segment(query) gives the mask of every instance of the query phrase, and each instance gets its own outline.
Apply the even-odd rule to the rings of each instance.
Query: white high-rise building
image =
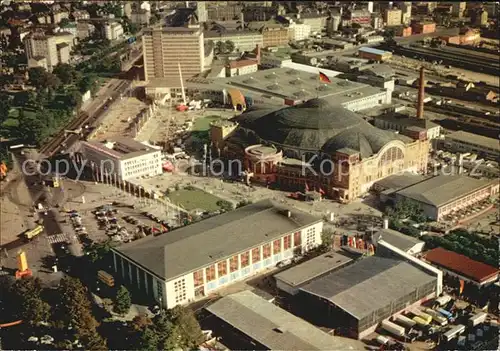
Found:
[[[373,1],[369,1],[367,4],[368,6],[367,8],[370,13],[373,13],[374,4]]]
[[[198,18],[199,23],[203,23],[207,22],[208,18],[207,19],[208,16],[206,8],[206,3],[202,1],[197,1],[196,13]]]

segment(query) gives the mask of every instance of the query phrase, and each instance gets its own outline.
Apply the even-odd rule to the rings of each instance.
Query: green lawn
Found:
[[[205,117],[199,118],[195,120],[193,127],[193,131],[201,132],[210,130],[210,123],[221,119],[221,117],[217,116],[207,116]]]
[[[180,205],[183,208],[189,211],[196,209],[202,209],[208,211],[214,211],[222,209],[217,205],[217,202],[223,200],[218,197],[199,189],[194,189],[190,190],[186,189],[182,189],[171,192],[168,196],[172,203]]]
[[[18,126],[18,122],[19,110],[18,108],[12,108],[9,112],[9,118],[2,123],[1,127],[6,128],[14,128]],[[36,111],[26,108],[25,110],[24,108],[24,114],[27,116],[31,115],[36,113]]]

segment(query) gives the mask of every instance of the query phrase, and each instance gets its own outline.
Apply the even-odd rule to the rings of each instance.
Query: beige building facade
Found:
[[[33,63],[36,61],[40,61],[40,58],[45,58],[45,62],[44,67],[50,72],[58,63],[67,63],[69,60],[69,53],[73,45],[74,36],[69,33],[59,33],[56,35],[49,36],[42,33],[33,33],[25,38],[24,42],[26,55],[27,55],[28,63]]]
[[[392,9],[388,9],[385,11],[384,20],[385,22],[388,27],[394,26],[398,26],[401,24],[402,16],[402,10],[394,8]]]
[[[203,32],[197,24],[189,27],[171,27],[160,29],[151,29],[145,32],[143,36],[144,69],[145,73],[145,79],[148,81],[155,78],[179,78],[179,62],[181,66],[183,78],[190,78],[202,72],[204,68],[204,37]]]

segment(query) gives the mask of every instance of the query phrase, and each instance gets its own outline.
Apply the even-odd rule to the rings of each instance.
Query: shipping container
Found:
[[[482,323],[486,321],[487,315],[487,313],[483,312],[479,312],[473,316],[468,320],[468,324],[471,326],[475,326]]]
[[[401,337],[405,335],[405,328],[389,321],[390,320],[384,320],[383,322],[382,320],[381,326],[383,329],[389,332],[394,335]]]
[[[464,325],[457,325],[449,330],[445,333],[443,334],[443,338],[447,341],[449,341],[456,337],[460,334],[464,332],[466,328]]]
[[[409,318],[403,315],[398,315],[394,317],[394,322],[395,322],[400,325],[407,328],[411,328],[415,327],[416,323],[416,322]]]

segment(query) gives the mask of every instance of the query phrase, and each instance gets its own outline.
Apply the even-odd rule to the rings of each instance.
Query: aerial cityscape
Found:
[[[500,63],[499,2],[369,1],[204,1],[0,0],[0,350],[499,350],[500,144]]]

